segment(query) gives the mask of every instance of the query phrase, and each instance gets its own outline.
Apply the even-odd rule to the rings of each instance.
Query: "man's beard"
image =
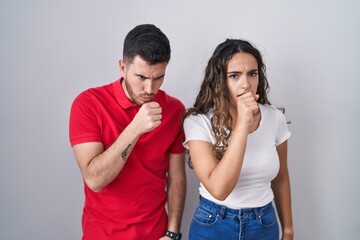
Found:
[[[155,94],[151,94],[145,93],[140,95],[136,95],[131,87],[128,83],[126,79],[124,77],[125,85],[126,89],[129,95],[131,101],[139,105],[140,106],[144,104],[144,103],[151,102],[153,97],[155,96]],[[152,98],[150,100],[146,101],[142,100],[141,97],[142,96],[152,96]]]

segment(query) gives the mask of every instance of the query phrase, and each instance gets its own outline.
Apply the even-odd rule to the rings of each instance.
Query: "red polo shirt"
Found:
[[[165,209],[166,201],[166,187],[167,179],[166,175],[169,165],[169,153],[180,153],[184,152],[183,142],[184,138],[183,132],[180,127],[181,118],[185,110],[183,104],[178,100],[168,95],[160,89],[154,99],[162,108],[162,121],[159,127],[150,132],[144,134],[140,137],[117,178],[98,193],[94,192],[84,184],[85,192],[85,201],[82,220],[83,234],[83,240],[134,239],[158,239],[163,236],[167,226],[167,218]],[[102,142],[106,150],[116,139],[119,135],[132,120],[140,107],[127,98],[121,86],[121,79],[101,87],[89,89],[83,92],[75,99],[71,109],[70,120],[70,141],[72,146],[80,143],[91,142]]]

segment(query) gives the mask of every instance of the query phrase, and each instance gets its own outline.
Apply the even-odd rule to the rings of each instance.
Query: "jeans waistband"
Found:
[[[261,215],[271,210],[272,210],[273,206],[272,207],[272,202],[270,202],[264,206],[260,207],[252,208],[247,208],[235,209],[229,208],[223,205],[220,205],[209,200],[201,196],[200,197],[200,203],[203,207],[215,210],[220,217],[225,217],[223,216],[230,217],[239,217],[246,216],[251,218],[255,217],[256,218]]]

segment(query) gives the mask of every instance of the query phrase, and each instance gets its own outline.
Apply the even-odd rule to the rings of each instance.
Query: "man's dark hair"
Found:
[[[170,44],[168,39],[164,33],[158,28],[154,25],[150,24],[143,24],[137,26],[130,31],[127,35],[124,41],[123,56],[124,60],[128,63],[132,63],[135,57],[138,56],[143,60],[152,65],[154,64],[166,62],[167,63],[169,62],[171,53]]]

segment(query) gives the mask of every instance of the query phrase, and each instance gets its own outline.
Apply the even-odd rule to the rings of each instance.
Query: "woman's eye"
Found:
[[[250,74],[250,76],[255,77],[259,74],[256,72],[254,72]]]
[[[238,78],[238,74],[232,74],[228,76],[230,77],[228,78],[233,79],[237,79]]]

